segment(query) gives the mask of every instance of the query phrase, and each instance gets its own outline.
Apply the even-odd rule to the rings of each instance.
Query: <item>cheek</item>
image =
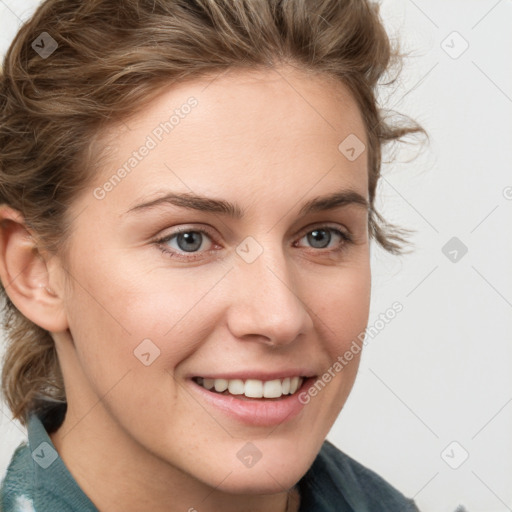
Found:
[[[314,280],[308,280],[309,284],[305,296],[313,318],[317,317],[316,324],[317,330],[322,332],[327,344],[326,348],[332,360],[343,354],[350,346],[353,340],[357,340],[368,324],[371,294],[371,275],[369,263],[363,262],[355,268],[340,268],[338,272],[328,278],[318,282],[313,286]]]
[[[164,361],[169,370],[193,352],[212,329],[212,323],[218,322],[213,289],[224,272],[223,268],[201,273],[196,267],[195,272],[185,269],[163,271],[154,268],[151,272],[141,273],[137,264],[130,268],[125,265],[107,265],[96,259],[94,268],[89,265],[74,269],[73,288],[66,302],[71,333],[75,341],[77,353],[92,382],[100,382],[116,371],[141,366],[141,359],[147,363],[148,356],[140,357],[150,352],[149,361],[158,359],[158,364]]]
[[[152,368],[170,371],[199,348],[201,344],[225,318],[226,309],[231,305],[229,287],[239,286],[229,276],[225,281],[226,269],[223,265],[186,268],[171,268],[163,264],[145,271],[146,265],[121,257],[100,257],[108,251],[100,251],[95,258],[79,261],[73,270],[73,294],[67,302],[69,308],[70,330],[76,342],[76,350],[87,374],[100,393],[114,381],[130,369],[139,369],[144,362],[155,361]],[[357,263],[353,261],[337,267],[327,267],[310,270],[303,268],[296,268],[296,281],[301,298],[309,310],[325,355],[332,361],[345,352],[352,342],[365,328],[368,320],[371,284],[369,258],[361,257]],[[154,379],[150,371],[144,378]]]

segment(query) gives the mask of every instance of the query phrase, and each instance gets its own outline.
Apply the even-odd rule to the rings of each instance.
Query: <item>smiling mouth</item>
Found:
[[[307,377],[294,376],[281,379],[276,379],[268,381],[264,381],[255,379],[212,379],[200,377],[195,377],[192,379],[195,383],[213,393],[219,394],[236,396],[241,399],[279,399],[296,394],[303,384]]]

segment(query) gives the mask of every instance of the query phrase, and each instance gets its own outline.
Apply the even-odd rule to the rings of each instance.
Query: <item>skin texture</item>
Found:
[[[366,328],[369,313],[371,278],[366,209],[353,205],[303,216],[298,211],[308,200],[348,188],[368,198],[366,153],[350,162],[337,147],[351,133],[366,143],[364,124],[354,100],[343,85],[287,67],[263,71],[236,71],[172,86],[165,90],[140,113],[109,130],[102,142],[109,149],[90,185],[75,201],[68,215],[73,224],[65,255],[51,257],[44,255],[25,272],[28,289],[38,293],[13,296],[19,308],[54,336],[66,384],[69,410],[63,425],[51,438],[74,477],[100,511],[285,511],[286,493],[307,471],[345,402],[356,377],[360,353],[293,419],[273,427],[245,426],[192,395],[188,376],[252,369],[270,371],[293,367],[309,368],[320,377]],[[94,194],[165,119],[192,96],[199,102],[136,166],[100,200]],[[246,212],[243,219],[166,205],[127,214],[132,207],[171,192],[189,192],[237,203]],[[177,228],[208,229],[198,253],[181,251],[176,239],[158,244],[155,240],[175,233]],[[346,243],[332,231],[328,248],[315,248],[306,235],[325,225],[353,235],[354,243]],[[264,251],[250,265],[237,254],[236,247],[250,235]],[[147,367],[133,353],[143,339],[151,339],[161,354]],[[259,449],[263,457],[251,468],[245,468],[236,455],[248,440]],[[11,245],[22,242],[20,221],[11,215],[10,230],[3,238],[4,263]],[[189,261],[168,255],[162,248],[193,258]],[[8,278],[5,262],[2,277]]]

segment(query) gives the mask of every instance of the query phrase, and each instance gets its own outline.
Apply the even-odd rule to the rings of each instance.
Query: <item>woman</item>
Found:
[[[9,344],[3,370],[3,391],[14,417],[28,426],[28,444],[18,447],[4,480],[1,497],[3,510],[72,511],[377,511],[418,510],[412,501],[325,440],[355,381],[370,304],[370,239],[394,254],[401,252],[404,232],[386,222],[373,207],[383,144],[421,128],[388,124],[377,106],[374,89],[394,56],[374,5],[364,1],[165,0],[79,1],[47,0],[19,32],[5,59],[0,86],[1,279],[7,304],[6,323]]]

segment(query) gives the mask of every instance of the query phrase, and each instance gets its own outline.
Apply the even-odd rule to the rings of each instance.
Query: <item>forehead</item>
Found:
[[[316,192],[324,192],[333,186],[347,186],[367,197],[367,165],[365,128],[358,106],[347,88],[340,82],[287,67],[264,70],[234,70],[169,86],[134,116],[111,127],[102,139],[102,148],[106,155],[94,184],[102,186],[122,168],[121,177],[109,191],[109,200],[114,204],[127,200],[132,206],[135,196],[156,194],[161,187],[168,186],[188,192],[221,194],[242,188],[258,195],[286,197],[287,193],[302,193],[318,185]],[[345,141],[356,142],[360,155],[355,159],[347,158]]]

